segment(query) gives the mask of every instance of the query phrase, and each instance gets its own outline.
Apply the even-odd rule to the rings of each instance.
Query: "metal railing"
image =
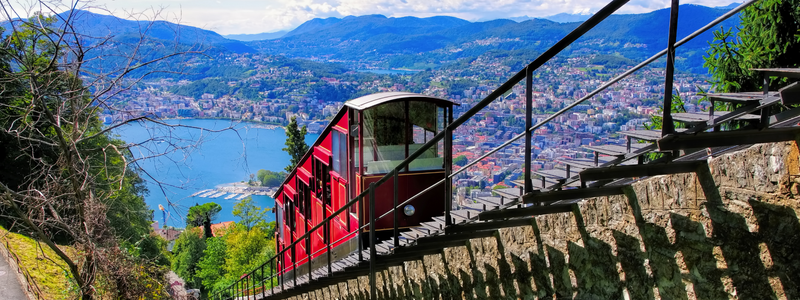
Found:
[[[275,287],[280,287],[280,291],[285,291],[285,274],[288,269],[297,270],[298,265],[302,265],[303,259],[298,260],[294,249],[301,241],[306,243],[305,261],[308,265],[308,283],[313,279],[311,259],[321,251],[327,251],[328,255],[327,265],[328,277],[332,274],[330,245],[357,236],[364,229],[369,228],[369,246],[370,296],[372,300],[376,298],[375,274],[376,270],[375,232],[370,225],[390,214],[394,216],[393,229],[393,247],[399,247],[399,235],[397,221],[398,209],[424,194],[445,183],[464,171],[525,136],[525,193],[532,193],[531,176],[531,136],[534,131],[623,79],[669,53],[667,61],[668,77],[672,76],[675,49],[722,22],[758,0],[750,0],[745,2],[677,42],[675,36],[677,25],[678,0],[672,0],[668,47],[610,80],[578,100],[556,112],[536,124],[532,124],[532,73],[629,1],[630,0],[613,0],[599,11],[572,31],[457,119],[453,121],[452,110],[448,110],[449,123],[445,128],[379,180],[370,184],[369,188],[356,196],[330,215],[325,217],[320,223],[309,229],[306,222],[306,232],[263,264],[245,275],[222,291],[211,296],[212,299],[226,299],[242,297],[255,299],[256,293],[265,298],[268,284],[273,296]],[[498,98],[511,90],[511,88],[526,78],[526,130],[463,166],[458,170],[452,172],[452,135],[455,130]],[[442,140],[445,142],[445,178],[435,183],[401,203],[398,203],[398,173],[429,149]],[[375,189],[392,179],[394,184],[393,199],[393,208],[376,218],[374,213]],[[361,207],[365,196],[369,199],[369,223],[364,223],[359,219],[359,227],[351,231],[348,211],[351,206],[357,204]],[[330,222],[344,212],[347,217],[348,233],[336,241],[330,241]],[[327,247],[313,253],[309,251],[312,234],[322,228],[325,232]],[[445,235],[451,225],[452,196],[451,184],[447,184],[445,190]],[[672,91],[671,78],[665,81],[664,120],[671,120],[669,105]],[[358,260],[362,263],[364,246],[359,238]],[[280,260],[289,252],[292,258],[290,264]],[[293,272],[292,287],[297,287],[297,272]],[[670,129],[666,127],[665,134],[669,133]]]

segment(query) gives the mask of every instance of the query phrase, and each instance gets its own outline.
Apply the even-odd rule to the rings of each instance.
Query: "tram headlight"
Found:
[[[406,216],[411,216],[415,213],[415,209],[413,205],[405,205],[403,211]]]

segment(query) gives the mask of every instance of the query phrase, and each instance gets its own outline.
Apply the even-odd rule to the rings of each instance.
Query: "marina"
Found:
[[[205,190],[204,190],[196,192],[191,195],[190,196],[190,197],[194,197],[200,195],[198,194],[205,193],[210,191],[212,190],[207,190],[209,189]]]
[[[208,192],[201,193],[201,194],[197,196],[200,197],[204,198],[208,197],[213,194],[217,192],[214,190],[208,190]]]
[[[272,187],[249,186],[249,185],[238,183],[231,183],[217,186],[213,189],[205,189],[193,193],[190,197],[208,198],[212,199],[219,198],[224,196],[223,200],[232,200],[239,201],[245,198],[253,195],[270,196],[276,191],[276,188]]]

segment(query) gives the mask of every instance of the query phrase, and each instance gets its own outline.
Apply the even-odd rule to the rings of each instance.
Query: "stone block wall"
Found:
[[[694,173],[652,177],[627,187],[625,195],[588,199],[576,205],[571,212],[536,217],[530,225],[499,230],[494,237],[470,240],[463,246],[446,248],[439,254],[429,255],[380,272],[377,276],[379,299],[800,299],[800,221],[798,217],[800,186],[800,166],[796,142],[755,145],[745,150],[712,158]],[[369,278],[363,276],[293,298],[300,299],[369,299]]]

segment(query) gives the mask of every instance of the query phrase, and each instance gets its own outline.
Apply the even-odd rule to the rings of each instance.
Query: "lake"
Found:
[[[383,75],[387,74],[396,75],[410,75],[419,72],[419,70],[415,70],[395,69],[365,69],[363,70],[357,70],[358,72],[362,72],[373,73]]]
[[[160,126],[152,123],[142,124],[137,123],[126,125],[114,131],[120,138],[128,143],[138,144],[131,148],[135,158],[149,157],[138,162],[142,169],[141,176],[146,180],[149,193],[145,198],[146,203],[155,211],[154,219],[162,224],[162,213],[158,211],[158,204],[162,205],[169,210],[168,225],[178,227],[185,227],[184,217],[190,206],[211,202],[219,204],[222,210],[215,222],[239,221],[232,213],[236,197],[226,200],[227,194],[217,198],[190,197],[197,192],[213,188],[219,185],[236,182],[246,181],[260,169],[281,172],[290,160],[290,156],[282,150],[286,137],[284,130],[280,128],[274,129],[259,128],[260,124],[240,123],[222,120],[183,119],[185,120],[167,120],[167,124],[187,126],[183,127]],[[268,196],[253,195],[254,202],[262,208],[272,208],[275,200]],[[306,141],[310,146],[319,135],[307,134]],[[270,212],[266,214],[268,221],[274,221],[274,214]],[[209,131],[223,129],[232,126],[234,130],[215,132]],[[177,148],[165,155],[154,156],[159,153]],[[195,147],[197,141],[201,142]]]

